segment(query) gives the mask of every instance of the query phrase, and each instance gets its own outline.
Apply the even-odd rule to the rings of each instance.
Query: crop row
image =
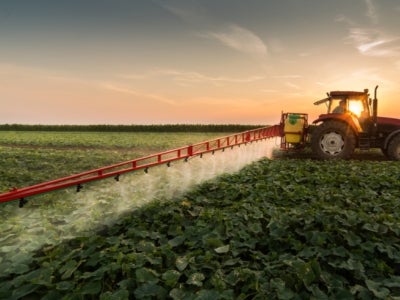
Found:
[[[166,150],[172,147],[176,147],[198,142],[209,139],[215,138],[215,136],[222,136],[224,133],[185,133],[181,132],[175,133],[160,133],[154,132],[150,133],[140,132],[77,132],[25,131],[0,131],[0,145],[16,147],[46,148],[61,149],[99,149],[126,150],[139,149],[147,151],[159,151]]]

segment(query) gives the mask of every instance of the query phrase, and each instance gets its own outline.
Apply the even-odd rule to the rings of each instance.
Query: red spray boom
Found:
[[[186,160],[194,156],[201,156],[206,153],[210,153],[239,145],[274,137],[281,136],[281,125],[275,125],[273,126],[261,128],[227,136],[220,138],[154,154],[136,159],[100,168],[38,184],[21,188],[14,188],[10,191],[0,195],[0,203],[7,202],[19,199],[19,206],[23,207],[26,202],[27,197],[73,186],[76,186],[78,193],[84,184],[93,181],[113,177],[118,181],[120,176],[125,173],[136,171],[142,169],[147,172],[148,168],[159,165],[164,164],[168,165],[172,162],[178,160]]]

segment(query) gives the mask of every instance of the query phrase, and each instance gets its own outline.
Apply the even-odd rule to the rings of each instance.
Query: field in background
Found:
[[[108,165],[183,146],[228,135],[227,132],[105,132],[90,132],[84,131],[80,132],[54,131],[10,131],[0,131],[0,160],[2,164],[0,171],[0,192],[5,192],[14,187],[20,187],[58,178]]]

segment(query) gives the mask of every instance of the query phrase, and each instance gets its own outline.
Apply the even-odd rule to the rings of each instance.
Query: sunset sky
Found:
[[[1,0],[0,8],[0,123],[41,124],[172,124],[179,123],[228,124],[274,124],[279,122],[281,112],[306,112],[312,120],[325,111],[325,106],[314,106],[313,102],[322,98],[331,90],[361,90],[368,87],[373,95],[373,88],[378,84],[379,114],[400,118],[400,0],[247,0],[45,0]]]

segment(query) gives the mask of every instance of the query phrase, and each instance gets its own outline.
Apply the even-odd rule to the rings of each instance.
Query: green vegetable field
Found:
[[[4,204],[0,208],[0,215],[4,221],[0,233],[0,299],[400,299],[400,163],[382,160],[317,161],[307,158],[302,159],[280,155],[277,159],[261,158],[236,171],[226,173],[206,180],[181,193],[168,193],[169,186],[150,201],[131,209],[122,211],[116,220],[94,227],[89,234],[75,235],[55,243],[51,239],[33,251],[14,249],[10,243],[18,232],[17,216],[24,213],[14,203]],[[46,147],[46,143],[30,145],[29,141],[11,144],[0,131],[0,155],[7,167],[2,169],[2,188],[9,186],[18,175],[13,173],[14,167],[24,170],[28,164],[30,170],[23,172],[19,184],[55,178],[60,165],[68,165],[67,173],[90,167],[86,164],[107,163],[129,156],[130,152],[154,150],[151,146],[142,147],[129,145],[122,149],[94,141],[91,149],[78,145],[58,146],[62,141]],[[78,195],[68,191],[63,191],[30,200],[27,206],[32,212],[45,217],[47,208],[59,215],[71,211],[68,200]],[[35,175],[35,163],[45,152],[47,174]],[[96,188],[103,184],[111,185],[116,183],[99,183],[89,188],[90,195],[96,195]],[[217,158],[210,154],[203,158],[209,167]],[[49,230],[55,230],[62,225],[60,221],[47,224]],[[107,209],[112,197],[100,197]],[[142,175],[132,176],[132,182],[148,178]],[[191,174],[200,176],[200,167],[196,166]],[[247,149],[241,146],[240,155],[245,155]]]

